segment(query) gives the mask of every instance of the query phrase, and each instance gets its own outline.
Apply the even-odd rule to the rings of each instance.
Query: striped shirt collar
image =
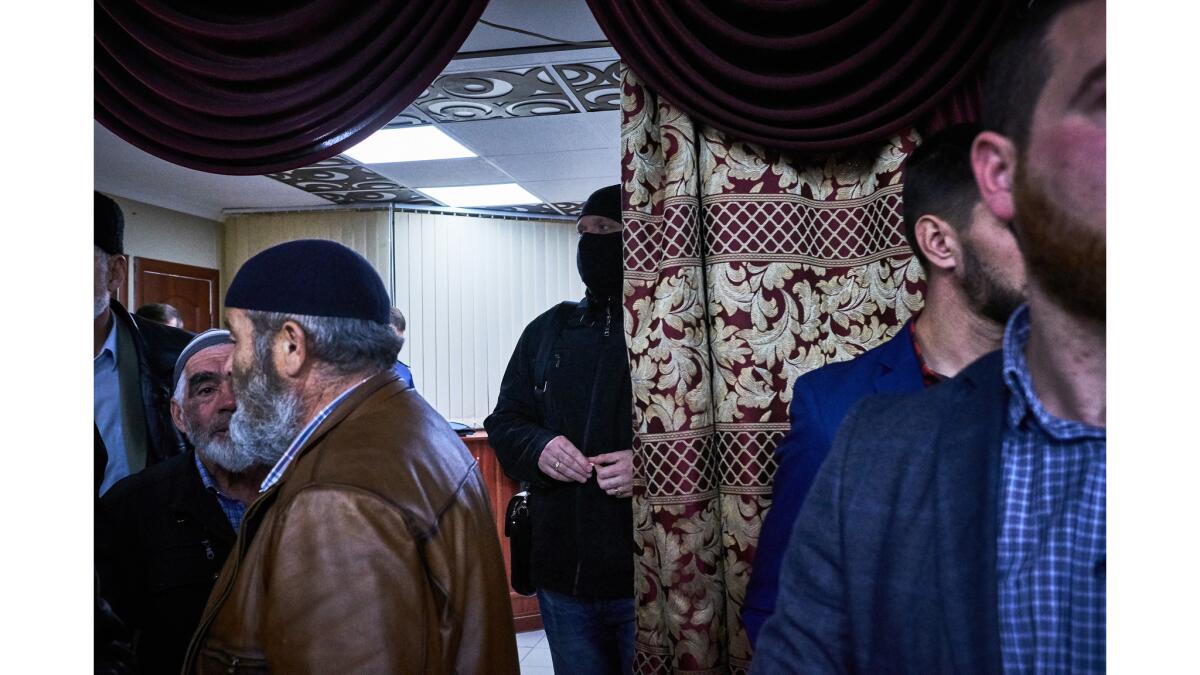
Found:
[[[354,391],[372,376],[368,376],[345,390],[320,411],[309,421],[292,442],[285,452],[267,475],[260,487],[260,493],[265,492],[279,481],[300,450],[320,424],[333,413],[340,404]]]
[[[203,485],[217,500],[218,504],[235,532],[240,528],[240,523],[247,507],[236,499],[222,493],[218,485],[204,465],[199,455],[199,451],[195,450],[193,454],[196,466]]]

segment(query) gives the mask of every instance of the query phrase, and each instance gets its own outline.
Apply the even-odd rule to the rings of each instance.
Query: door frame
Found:
[[[143,285],[142,280],[144,273],[150,273],[187,278],[207,280],[211,282],[210,289],[210,325],[219,326],[220,308],[218,304],[220,275],[219,270],[154,259],[139,257],[134,257],[134,274],[135,300],[130,309],[134,310],[143,304]]]

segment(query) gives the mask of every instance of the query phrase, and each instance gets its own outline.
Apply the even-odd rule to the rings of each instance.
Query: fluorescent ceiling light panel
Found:
[[[476,154],[447,135],[434,125],[391,128],[378,131],[343,153],[364,164],[373,164],[475,157]]]
[[[464,208],[473,207],[519,205],[540,203],[542,201],[515,183],[445,187],[422,187],[417,189],[447,206]]]

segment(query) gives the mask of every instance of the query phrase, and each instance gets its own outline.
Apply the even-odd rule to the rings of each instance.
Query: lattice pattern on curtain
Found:
[[[888,340],[923,302],[923,279],[901,233],[899,166],[919,140],[915,132],[904,133],[862,153],[798,158],[728,139],[717,131],[696,124],[625,71],[622,95],[623,188],[625,231],[625,326],[630,353],[635,413],[635,526],[637,617],[636,673],[742,673],[752,657],[739,615],[762,520],[770,501],[774,448],[787,430],[791,388],[797,376],[827,363],[849,359]]]

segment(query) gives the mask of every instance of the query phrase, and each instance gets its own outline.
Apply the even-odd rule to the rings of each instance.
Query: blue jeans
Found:
[[[635,616],[633,599],[588,599],[537,589],[537,595],[542,619],[550,649],[555,672],[564,675],[624,675],[632,672],[634,650]]]

